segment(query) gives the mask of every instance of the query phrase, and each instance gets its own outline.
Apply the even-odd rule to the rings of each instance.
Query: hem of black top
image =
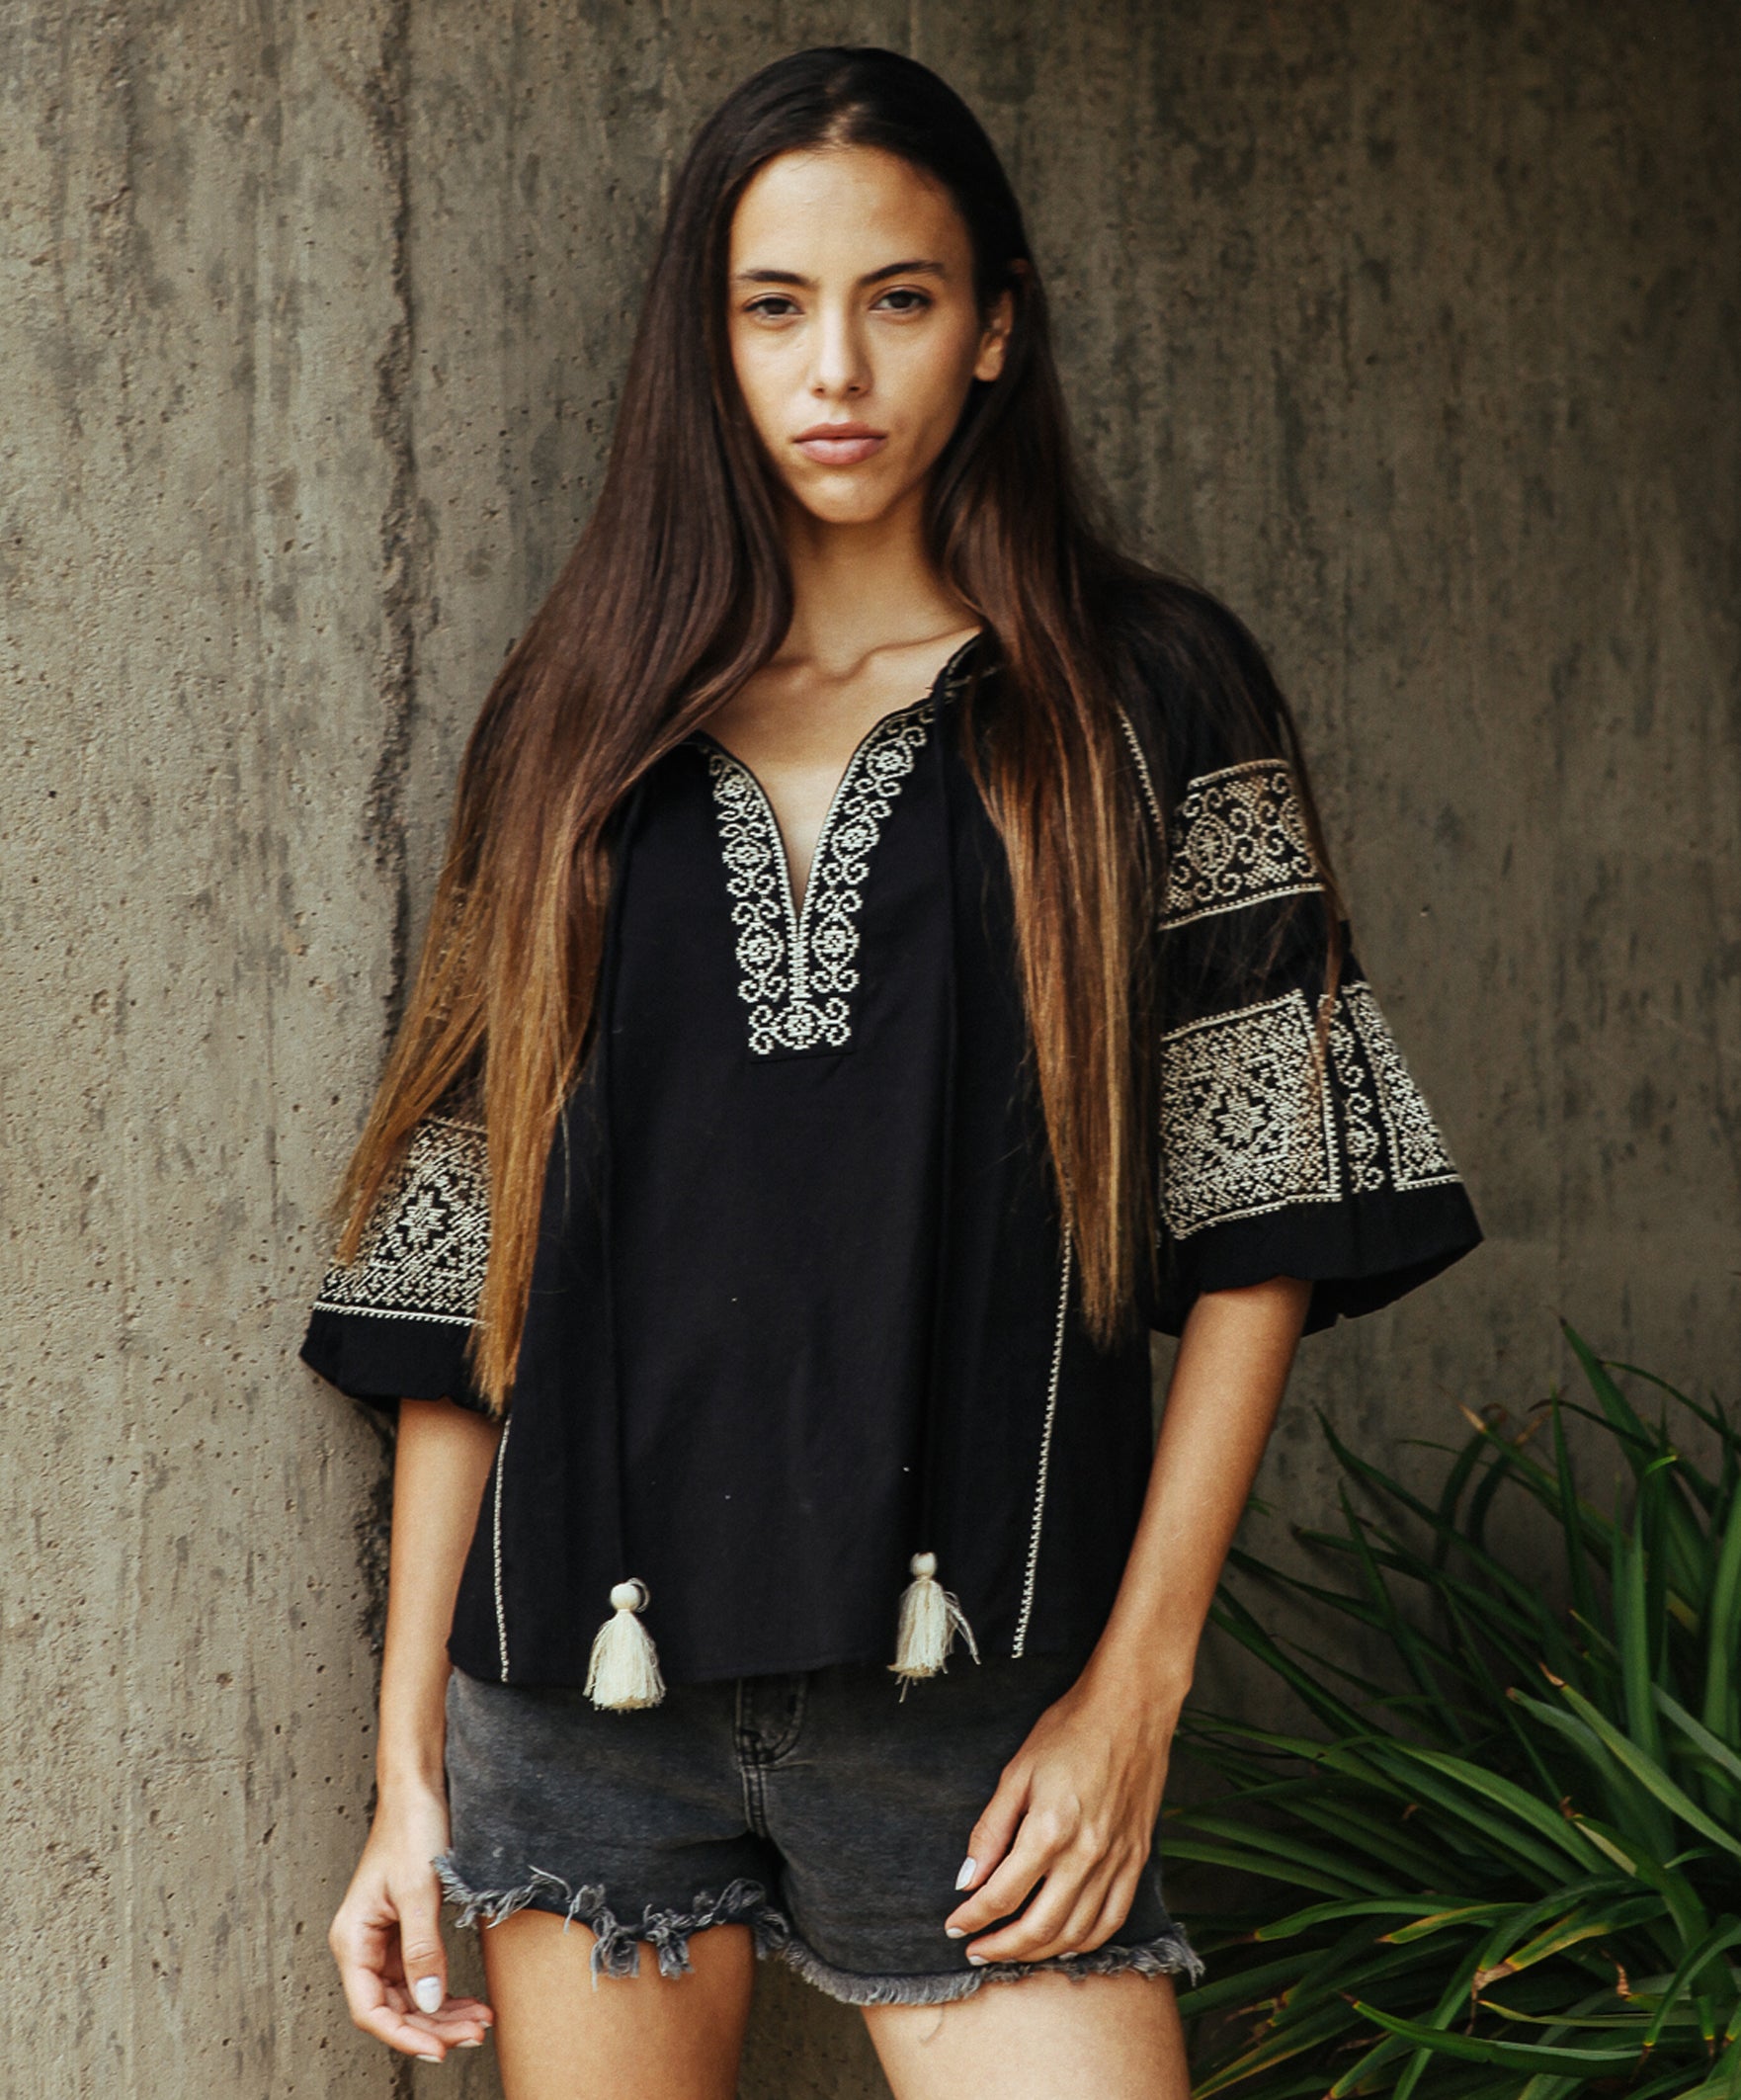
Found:
[[[429,1400],[449,1399],[467,1411],[488,1415],[489,1405],[472,1379],[465,1359],[470,1323],[380,1317],[317,1308],[311,1315],[298,1358],[350,1399],[393,1415],[400,1399]]]
[[[1179,1335],[1194,1299],[1205,1292],[1249,1287],[1284,1275],[1314,1284],[1303,1333],[1321,1331],[1342,1317],[1355,1317],[1382,1308],[1449,1268],[1481,1243],[1483,1235],[1463,1184],[1458,1181],[1392,1194],[1370,1195],[1321,1211],[1309,1204],[1212,1226],[1174,1247],[1174,1268],[1164,1279],[1153,1326],[1164,1334]]]

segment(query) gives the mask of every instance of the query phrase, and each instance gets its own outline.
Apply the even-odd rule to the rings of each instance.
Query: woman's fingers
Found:
[[[407,1884],[389,1888],[388,1895],[398,1919],[399,1955],[405,1987],[413,2005],[423,2014],[434,2015],[441,2009],[447,1998],[447,1967],[439,1923],[441,1896],[440,1882],[432,1870]]]
[[[1019,1918],[970,1944],[966,1953],[985,1962],[1037,1962],[1093,1950],[1113,1934],[1128,1915],[1138,1872],[1122,1855],[1099,1855],[1087,1844],[1080,1841],[1060,1848],[1045,1866],[1043,1887]],[[993,1915],[1006,1915],[1011,1905]]]
[[[967,1851],[956,1884],[957,1889],[978,1890],[1000,1864],[1013,1842],[1027,1806],[1028,1793],[1026,1776],[1006,1768],[992,1798],[968,1834]]]
[[[1084,1927],[1100,1908],[1102,1876],[1097,1863],[1070,1848],[1053,1859],[1040,1890],[1021,1917],[982,1938],[971,1941],[966,1952],[984,1962],[1036,1962],[1074,1949],[1067,1930],[1074,1921]]]
[[[444,2052],[425,2023],[414,2021],[405,1991],[389,1978],[388,1970],[396,1950],[388,1939],[394,1929],[390,1921],[379,1919],[350,1919],[342,1910],[329,1937],[352,2020],[359,2029],[393,2048],[440,2060]]]
[[[1053,1816],[1045,1812],[1030,1811],[1022,1820],[1010,1850],[997,1866],[946,1919],[946,1930],[953,1937],[963,1937],[981,1930],[1018,1909],[1068,1841]]]
[[[1073,1941],[1071,1951],[1083,1954],[1104,1945],[1124,1923],[1130,1912],[1140,1880],[1142,1862],[1136,1861],[1115,1878],[1103,1897],[1101,1909],[1078,1940]]]
[[[329,1937],[353,2024],[388,2046],[426,2060],[441,2061],[451,2048],[474,2046],[482,2041],[494,2016],[488,2006],[478,1999],[446,1997],[446,1961],[439,1930],[439,1884],[432,1873],[396,1888],[380,1885],[354,1892],[336,1916]],[[417,1985],[422,1982],[424,2000],[436,2000],[427,2012],[418,2002]]]

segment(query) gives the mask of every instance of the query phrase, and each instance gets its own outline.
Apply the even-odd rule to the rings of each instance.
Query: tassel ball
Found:
[[[598,1708],[629,1711],[659,1704],[665,1689],[654,1644],[638,1615],[645,1608],[649,1594],[644,1583],[632,1578],[614,1585],[609,1597],[614,1611],[594,1638],[585,1690]]]
[[[979,1659],[973,1634],[955,1596],[944,1590],[936,1578],[937,1562],[935,1554],[924,1552],[913,1554],[910,1564],[912,1578],[900,1600],[896,1657],[890,1668],[902,1678],[901,1699],[913,1680],[935,1676],[944,1670],[956,1631],[962,1635],[976,1663]]]

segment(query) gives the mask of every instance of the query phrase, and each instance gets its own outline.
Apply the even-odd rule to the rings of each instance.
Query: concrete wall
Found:
[[[634,304],[672,161],[705,109],[752,64],[800,43],[848,37],[905,46],[944,69],[983,111],[1029,204],[1084,440],[1136,539],[1198,572],[1249,614],[1298,699],[1370,970],[1475,1190],[1491,1244],[1438,1288],[1305,1352],[1269,1488],[1303,1512],[1325,1491],[1308,1399],[1371,1442],[1455,1430],[1454,1401],[1534,1397],[1556,1371],[1558,1308],[1609,1349],[1692,1382],[1729,1382],[1741,1348],[1741,805],[1736,18],[1708,0],[1309,6],[1049,0],[1021,8],[354,0],[346,7],[13,1],[0,15],[0,574],[6,591],[4,751],[5,1432],[0,1726],[5,1731],[0,2088],[35,2094],[382,2096],[414,2087],[344,2023],[323,1939],[366,1822],[383,1448],[291,1359],[325,1241],[319,1215],[375,1070],[438,850],[456,754],[492,669],[543,590],[595,488]],[[879,2090],[857,2022],[781,1974],[766,1978],[743,2089],[758,2100]],[[414,2088],[492,2092],[487,2054]]]

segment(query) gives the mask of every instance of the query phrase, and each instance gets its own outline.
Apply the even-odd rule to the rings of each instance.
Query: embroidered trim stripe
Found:
[[[489,1248],[487,1162],[483,1126],[431,1116],[415,1130],[400,1166],[381,1193],[354,1262],[329,1269],[314,1309],[384,1318],[473,1325]]]
[[[1021,1658],[1035,1599],[1038,1557],[1063,1353],[1073,1262],[1073,1240],[1067,1225],[1064,1232],[1058,1302],[1038,1463],[1036,1494],[1020,1612],[1012,1651],[1013,1658]]]
[[[503,1570],[503,1537],[502,1526],[503,1480],[512,1420],[511,1416],[504,1425],[497,1451],[492,1513],[493,1591],[499,1652],[501,1682],[509,1680],[509,1657]]]
[[[1391,1178],[1399,1191],[1460,1180],[1429,1109],[1386,1023],[1370,984],[1360,980],[1346,987],[1345,1000],[1373,1075],[1379,1113],[1386,1134]]]
[[[1119,717],[1123,735],[1129,747],[1157,841],[1164,855],[1166,844],[1166,828],[1149,764],[1128,713],[1120,707]]]
[[[749,1048],[757,1055],[846,1047],[852,1035],[850,995],[861,982],[856,965],[864,884],[883,825],[924,745],[934,713],[930,697],[877,722],[857,747],[837,787],[819,834],[800,913],[794,903],[784,843],[772,806],[752,770],[710,738],[705,740],[736,939],[740,996],[748,1009]]]
[[[1168,868],[1164,922],[1172,927],[1279,897],[1321,890],[1323,886],[1307,836],[1292,770],[1285,760],[1255,760],[1193,778],[1178,808],[1176,843]]]

